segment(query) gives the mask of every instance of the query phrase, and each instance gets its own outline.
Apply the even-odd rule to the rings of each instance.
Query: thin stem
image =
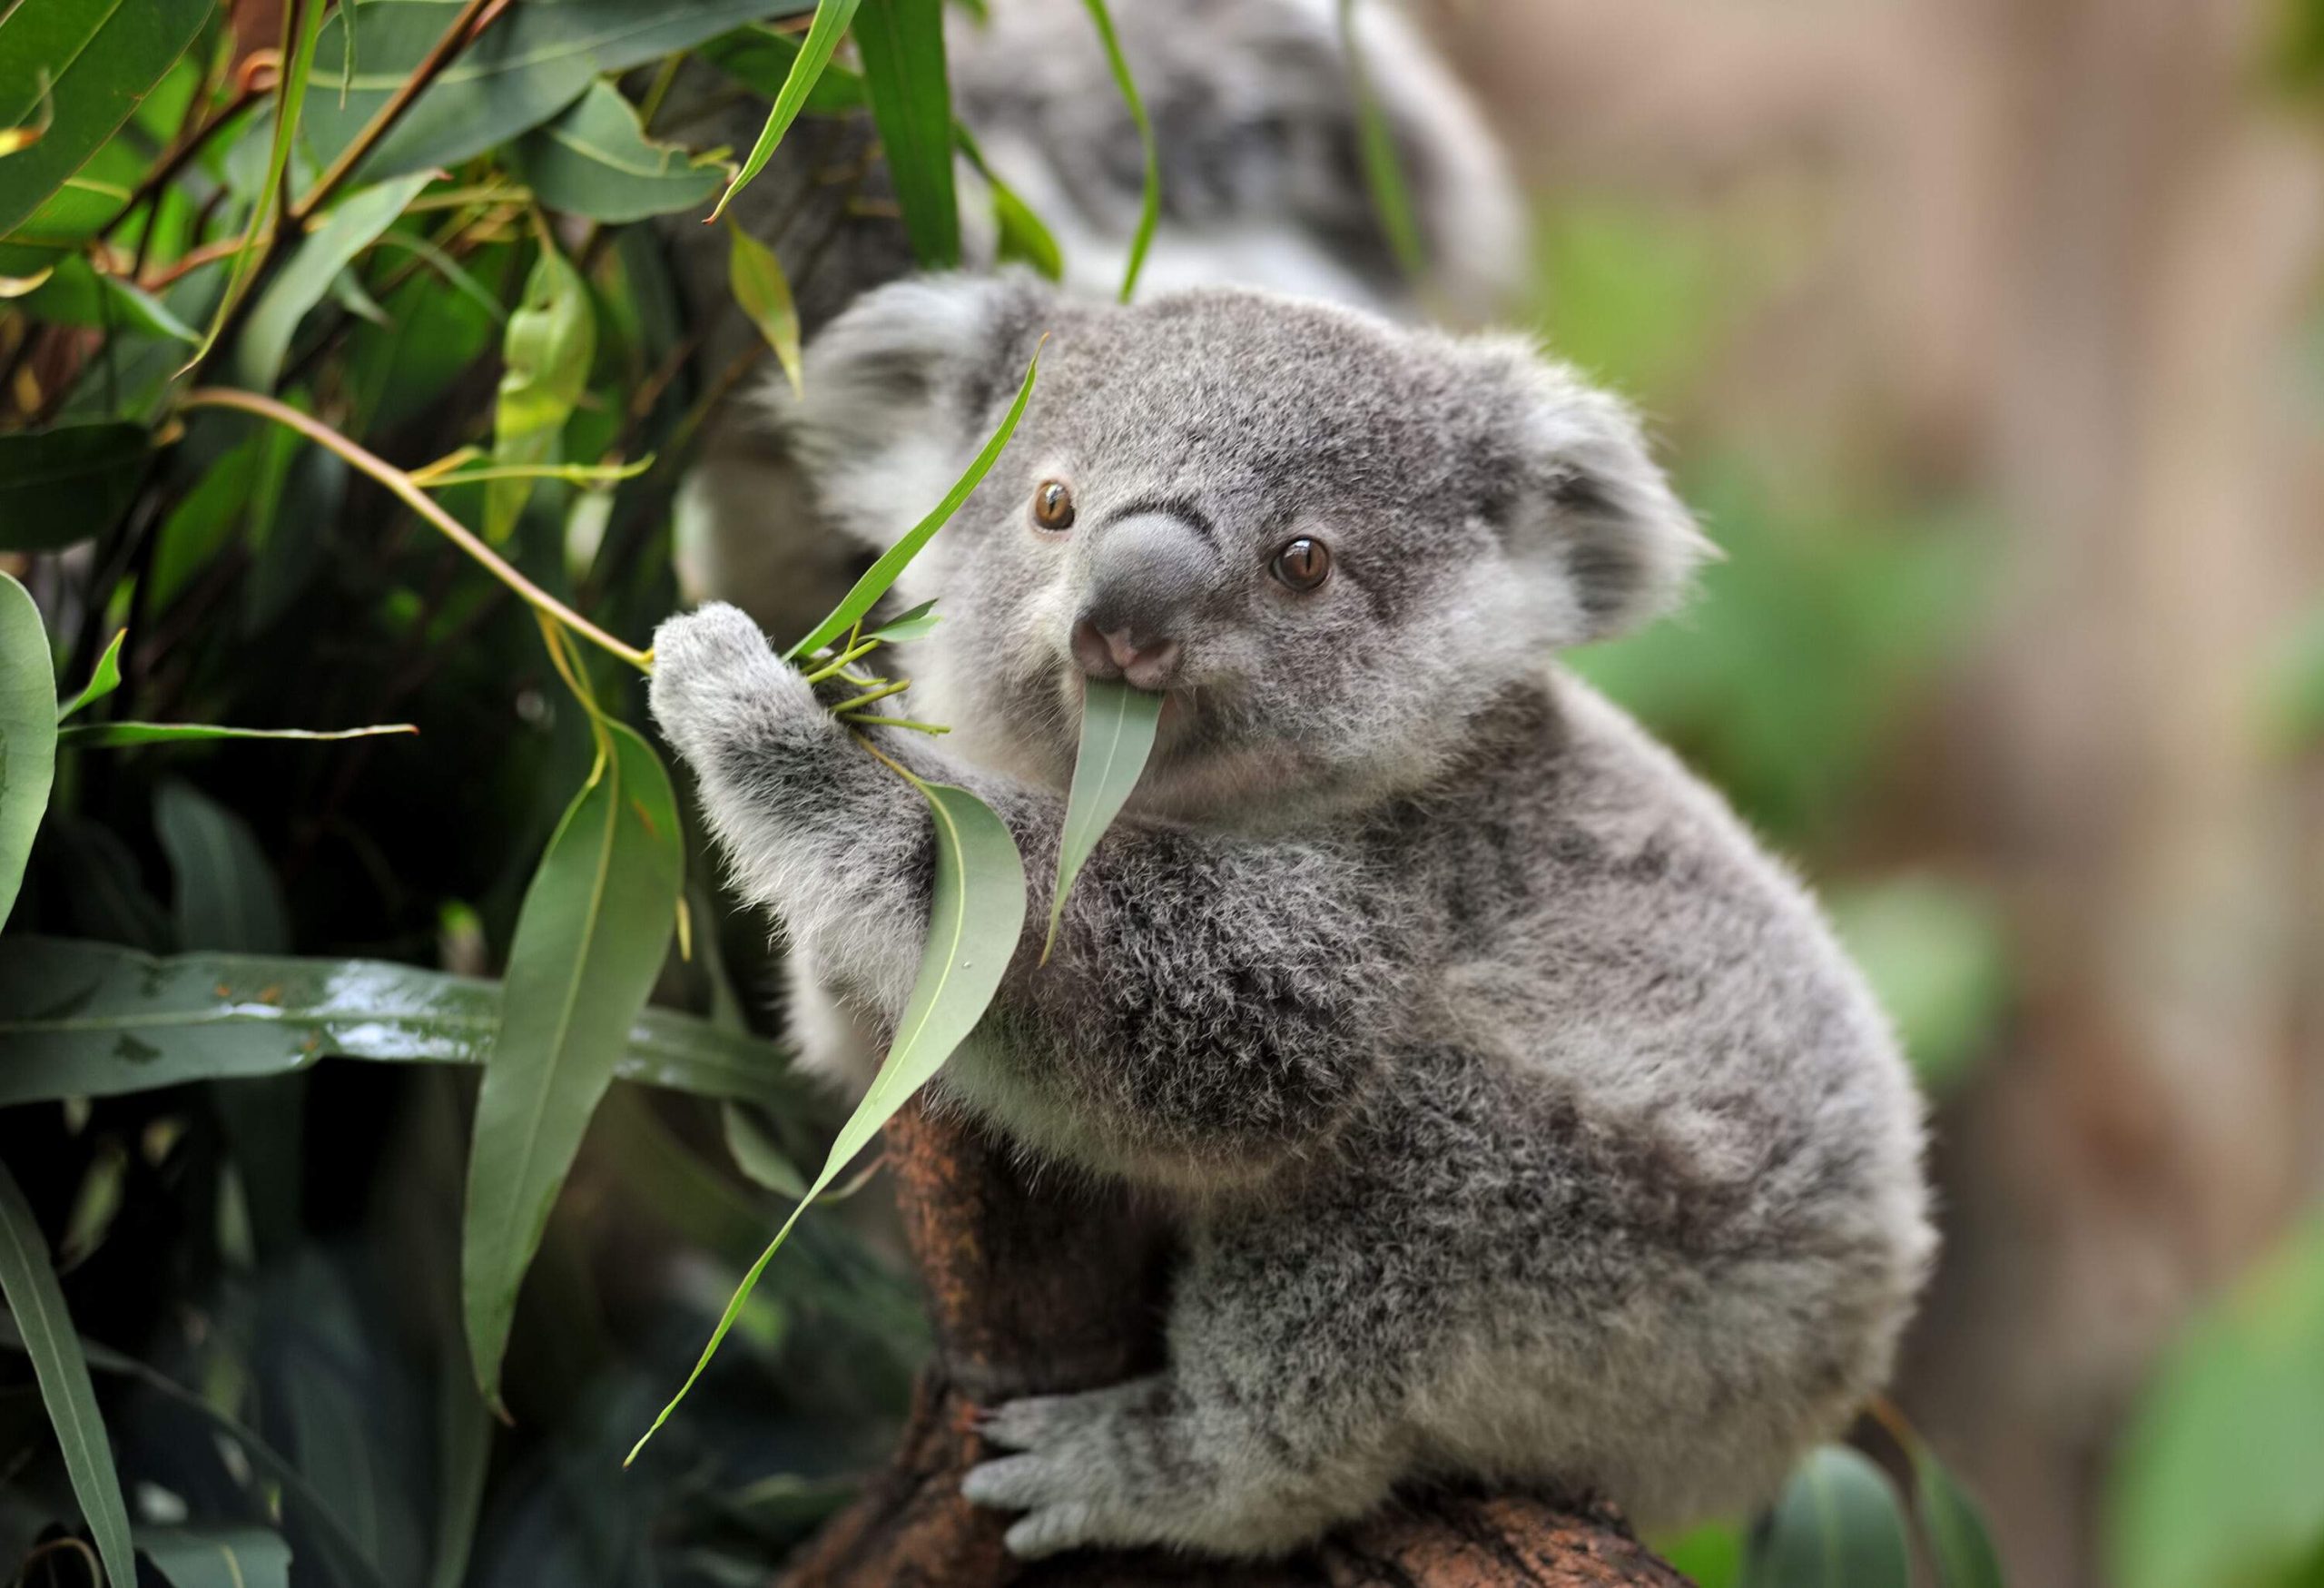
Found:
[[[278,400],[261,394],[222,388],[200,388],[184,394],[181,408],[223,407],[253,413],[291,428],[378,481],[533,607],[564,624],[568,629],[644,671],[651,671],[652,653],[622,643],[528,580],[426,494],[409,476],[330,427]]]
[[[909,687],[910,680],[900,680],[834,705],[831,709],[835,715],[849,712],[892,696]]]
[[[841,672],[848,664],[876,648],[881,642],[875,639],[862,643],[843,652],[815,672],[806,675],[805,681],[811,684],[822,682]]]
[[[306,195],[291,207],[291,218],[301,221],[325,204],[401,119],[410,106],[483,28],[478,23],[495,0],[468,0],[457,16],[419,64],[323,173]]]
[[[940,735],[952,732],[950,726],[931,724],[915,720],[875,715],[850,715],[843,719],[851,725],[895,727]]]

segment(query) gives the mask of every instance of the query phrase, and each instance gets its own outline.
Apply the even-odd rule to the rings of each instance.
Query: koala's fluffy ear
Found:
[[[802,397],[779,380],[768,392],[777,426],[793,455],[805,468],[832,526],[872,546],[886,547],[941,498],[1005,412],[1055,300],[1046,286],[1029,278],[955,275],[906,279],[865,294],[815,336],[805,350]]]
[[[1505,507],[1504,531],[1519,555],[1551,558],[1560,584],[1559,644],[1608,638],[1660,615],[1679,603],[1699,562],[1717,555],[1652,459],[1637,418],[1621,400],[1588,384],[1568,366],[1542,360],[1530,346],[1502,341],[1492,350],[1504,373],[1513,378],[1513,434],[1496,439],[1513,449],[1518,486]]]

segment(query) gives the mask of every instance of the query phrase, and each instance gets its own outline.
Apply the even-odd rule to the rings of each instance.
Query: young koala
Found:
[[[1149,1188],[1184,1218],[1163,1374],[1108,1389],[1000,1406],[968,1497],[1013,1513],[1016,1553],[1155,1544],[1235,1556],[1285,1552],[1380,1504],[1400,1481],[1450,1477],[1605,1494],[1652,1524],[1754,1504],[1880,1384],[1931,1252],[1917,1102],[1881,1016],[1799,885],[1674,758],[1548,657],[1659,612],[1705,548],[1620,405],[1512,339],[1462,340],[1247,290],[1201,290],[1125,308],[1070,302],[1025,281],[939,277],[882,288],[841,316],[814,345],[788,429],[834,524],[884,543],[936,499],[996,424],[1039,338],[1053,332],[1028,412],[998,467],[909,571],[905,600],[940,597],[941,623],[907,656],[914,715],[954,725],[941,742],[882,730],[882,753],[975,791],[1009,824],[1035,883],[1027,934],[990,1015],[940,1083],[1034,1154]],[[792,942],[810,1059],[862,1073],[906,1002],[924,937],[934,861],[920,796],[862,749],[738,610],[713,605],[659,630],[652,710],[698,777],[704,814],[743,892],[776,912]],[[1036,965],[1086,676],[1168,692],[1155,761],[1071,893],[1055,954]]]

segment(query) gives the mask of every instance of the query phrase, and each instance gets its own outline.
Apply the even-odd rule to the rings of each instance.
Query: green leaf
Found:
[[[493,460],[501,467],[543,465],[560,460],[562,431],[585,390],[597,337],[587,284],[545,236],[537,261],[528,277],[519,309],[509,317],[504,338],[505,368],[497,399]],[[491,479],[486,487],[484,522],[486,538],[505,544],[534,488],[531,477],[517,476]]]
[[[12,1173],[0,1163],[0,1287],[30,1358],[75,1494],[93,1534],[108,1578],[115,1584],[133,1585],[136,1581],[127,1514],[106,1431],[97,1406],[88,1368],[49,1258],[48,1248],[33,1212]]]
[[[1376,216],[1395,256],[1409,280],[1418,281],[1425,274],[1429,261],[1392,128],[1372,87],[1354,15],[1356,0],[1338,0],[1339,30],[1358,111],[1361,159]]]
[[[1045,963],[1054,945],[1065,904],[1078,871],[1128,799],[1152,753],[1165,695],[1134,688],[1123,681],[1091,678],[1085,685],[1081,733],[1061,835],[1057,878],[1041,957]]]
[[[116,633],[95,664],[89,682],[69,701],[59,704],[56,715],[59,723],[84,707],[116,690],[123,679],[119,666],[119,656],[126,637],[126,628]]]
[[[818,0],[812,22],[775,96],[767,119],[751,152],[730,182],[711,212],[710,220],[717,220],[738,192],[759,174],[802,109],[856,12],[860,0]]]
[[[912,781],[930,804],[934,825],[936,861],[929,931],[915,986],[897,1027],[894,1041],[869,1090],[840,1131],[820,1173],[740,1284],[688,1377],[625,1459],[629,1464],[682,1402],[738,1318],[759,1278],[805,1209],[971,1033],[990,1005],[1019,942],[1027,907],[1022,861],[1005,822],[966,789]]]
[[[29,593],[11,576],[0,571],[0,924],[5,922],[15,902],[34,841],[48,804],[54,776],[57,731],[54,678],[48,641],[42,617]]]
[[[1923,1531],[1937,1567],[1938,1588],[2004,1588],[2006,1579],[1978,1505],[1925,1443],[1915,1441],[1909,1445],[1915,1471],[1915,1497]]]
[[[869,100],[904,224],[918,262],[926,270],[955,269],[960,264],[961,250],[953,164],[954,127],[946,68],[941,0],[866,0],[854,31]]]
[[[2309,1559],[2324,1536],[2324,1217],[2312,1217],[2190,1327],[2167,1356],[2132,1415],[2115,1464],[2104,1519],[2111,1581],[2128,1588],[2275,1583]]]
[[[599,80],[555,120],[520,138],[507,152],[512,167],[544,207],[615,224],[692,208],[704,202],[722,186],[722,173],[714,164],[696,164],[686,150],[646,139],[636,110],[608,83]]]
[[[75,254],[60,260],[40,288],[20,300],[25,311],[44,321],[196,343],[200,335],[159,301],[123,278],[96,271],[86,256]]]
[[[922,637],[935,627],[941,618],[933,611],[936,602],[931,600],[921,604],[864,636],[865,639],[874,639],[886,643],[895,643]]]
[[[19,0],[0,13],[0,127],[46,125],[40,138],[0,161],[0,235],[13,232],[99,150],[194,40],[212,9],[212,0],[137,0],[99,5],[88,0]]]
[[[779,96],[802,51],[801,38],[753,24],[705,43],[695,53],[701,58],[770,101]],[[806,113],[836,114],[861,108],[867,103],[862,75],[840,63],[827,62],[808,91],[802,109]]]
[[[1992,1046],[2011,999],[2010,954],[1997,904],[1974,886],[1932,875],[1905,874],[1836,891],[1829,902],[1830,915],[1843,943],[1867,976],[1903,1041],[1923,1086],[1939,1097],[1957,1088]]]
[[[625,1032],[644,1005],[669,947],[683,883],[683,844],[670,779],[651,747],[632,730],[606,721],[598,766],[561,822],[525,897],[509,956],[501,1039],[487,1063],[477,1109],[463,1233],[463,1300],[472,1362],[486,1399],[498,1402],[499,1368],[521,1279],[537,1248],[556,1197],[598,1101],[617,1070]]]
[[[1131,300],[1159,217],[1161,180],[1154,130],[1120,44],[1104,0],[1085,0],[1118,86],[1140,138],[1144,164],[1142,208],[1127,261],[1119,301],[1126,303]]]
[[[175,1588],[286,1588],[292,1553],[287,1542],[278,1533],[254,1526],[140,1528],[135,1534],[136,1546]]]
[[[177,942],[182,949],[279,954],[290,948],[289,913],[271,868],[253,833],[242,820],[181,779],[163,782],[155,792],[155,832],[174,879],[173,909]]]
[[[501,984],[385,962],[200,953],[162,958],[109,943],[12,935],[0,963],[0,1105],[133,1093],[192,1082],[251,1079],[300,1072],[324,1057],[412,1063],[482,1065],[502,1026]],[[617,1078],[705,1097],[775,1102],[789,1084],[780,1049],[679,1011],[649,1006],[615,1029],[626,1032],[613,1070]]]
[[[732,294],[772,348],[795,395],[803,392],[800,321],[789,281],[774,252],[730,222],[729,280]]]
[[[58,427],[45,431],[0,435],[0,551],[42,551],[57,549],[102,533],[118,519],[135,495],[150,439],[143,427],[124,422]]]
[[[812,654],[844,634],[872,608],[928,541],[984,478],[1009,439],[1032,391],[1038,368],[1038,355],[1030,362],[1015,399],[993,436],[935,508],[879,557],[828,616],[785,654],[786,660]]]
[[[510,6],[444,70],[358,170],[366,180],[460,163],[540,125],[582,96],[595,78],[651,61],[751,23],[804,11],[807,0],[530,0]],[[358,6],[361,52],[342,104],[338,94],[322,95],[303,117],[306,134],[317,156],[328,162],[344,149],[435,48],[454,10],[440,0],[363,0]],[[344,49],[343,10],[336,7],[325,26],[323,49]]]
[[[1745,1588],[1910,1588],[1909,1553],[1904,1520],[1895,1491],[1880,1470],[1861,1454],[1843,1445],[1827,1445],[1810,1453],[1788,1480],[1773,1511],[1754,1539],[1744,1577]]]
[[[723,1139],[736,1167],[752,1181],[780,1195],[797,1201],[808,1195],[808,1182],[797,1168],[743,1108],[731,1102],[722,1105],[721,1113]]]
[[[58,731],[59,744],[80,749],[123,747],[155,744],[220,740],[257,740],[317,742],[338,741],[387,735],[417,734],[417,727],[409,724],[375,725],[339,730],[261,729],[214,725],[116,722],[66,726]]]
[[[236,354],[236,373],[241,383],[261,391],[273,390],[300,321],[330,291],[334,281],[357,255],[379,239],[437,173],[423,172],[387,182],[351,195],[334,208],[326,222],[297,246],[253,310],[241,334]]]
[[[1051,281],[1062,280],[1064,262],[1059,245],[1042,220],[988,163],[969,128],[956,121],[953,131],[960,150],[987,183],[993,204],[998,235],[996,253],[1000,260],[1024,261]]]
[[[1649,1536],[1647,1544],[1694,1588],[1733,1588],[1740,1581],[1746,1544],[1744,1532],[1732,1523],[1715,1522],[1699,1524],[1677,1536]]]

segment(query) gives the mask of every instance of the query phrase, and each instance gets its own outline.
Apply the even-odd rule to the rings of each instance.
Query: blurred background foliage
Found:
[[[2013,1581],[2127,1588],[2314,1588],[2324,1582],[2324,10],[2310,0],[1474,0],[1419,8],[1485,94],[1537,197],[1536,281],[1520,311],[1562,355],[1634,398],[1725,557],[1679,620],[1575,660],[1719,785],[1819,888],[1894,1016],[1929,1091],[1948,1208],[1943,1269],[1898,1398],[1930,1444],[1990,1504]],[[763,1086],[739,1105],[617,1079],[594,1120],[518,1298],[503,1387],[511,1422],[490,1421],[461,1346],[460,1190],[473,1088],[453,1065],[339,1062],[95,1097],[0,1092],[0,1154],[53,1249],[150,1566],[182,1585],[212,1581],[202,1549],[231,1551],[238,1582],[758,1583],[884,1451],[925,1344],[892,1234],[871,1194],[806,1219],[703,1389],[636,1467],[613,1476],[836,1119],[768,1060]],[[0,227],[0,449],[70,427],[126,422],[94,460],[47,482],[0,450],[0,562],[31,587],[63,694],[125,626],[122,690],[92,718],[307,727],[411,721],[419,737],[67,751],[0,954],[0,992],[34,936],[191,952],[382,960],[483,977],[505,970],[541,854],[597,736],[531,614],[344,459],[261,418],[216,409],[172,411],[224,293],[232,245],[266,200],[273,96],[240,74],[281,8],[155,5],[192,43],[66,187]],[[301,302],[275,301],[276,370],[241,362],[287,271],[266,278],[210,360],[409,470],[494,439],[496,393],[545,240],[584,280],[594,335],[557,451],[580,465],[653,464],[629,479],[542,480],[527,492],[500,548],[524,577],[619,636],[679,606],[672,499],[707,415],[779,350],[705,353],[708,313],[648,216],[693,224],[739,151],[654,149],[671,52],[702,48],[763,106],[789,60],[783,41],[744,21],[799,6],[629,7],[665,29],[526,93],[461,94],[417,114],[330,212],[443,160]],[[314,39],[304,138],[288,151],[289,190],[309,193],[448,8],[374,0]],[[29,1373],[0,1377],[0,1559],[29,1582],[85,1581],[74,1487]],[[655,1001],[742,1042],[773,1002],[771,962],[697,853],[686,856],[695,952],[664,963]],[[1707,1585],[1746,1580],[1746,1518],[1669,1543]],[[841,208],[892,222],[899,195],[842,141]],[[576,142],[637,139],[611,177],[558,187]],[[862,126],[860,87],[828,79],[801,134]],[[212,113],[228,116],[153,202],[132,202]],[[635,717],[634,680],[584,650],[596,698]],[[1915,1447],[1868,1428],[1861,1440],[1908,1491]],[[437,493],[455,517],[492,518],[483,483]],[[468,1006],[440,988],[428,1018],[450,1030]],[[1962,1585],[1958,1555],[1919,1563],[1927,1581]]]

